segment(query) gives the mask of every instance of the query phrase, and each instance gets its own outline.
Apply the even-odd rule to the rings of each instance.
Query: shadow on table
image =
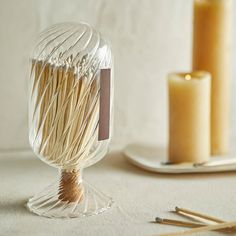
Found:
[[[236,172],[234,171],[230,172],[212,173],[203,173],[183,174],[163,174],[151,172],[140,168],[130,163],[126,158],[122,151],[114,151],[110,153],[97,165],[103,165],[103,167],[107,167],[108,169],[113,170],[124,172],[129,172],[133,174],[147,176],[145,177],[158,178],[181,179],[195,179],[218,178],[227,177],[225,176],[232,177],[236,177]]]
[[[13,213],[14,214],[18,213],[22,216],[23,215],[34,215],[26,208],[27,199],[14,199],[14,201],[4,202],[0,202],[0,216],[1,214],[5,215],[6,213],[9,214]]]

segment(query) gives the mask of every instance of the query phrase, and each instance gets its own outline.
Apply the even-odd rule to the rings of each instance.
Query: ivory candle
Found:
[[[168,75],[169,99],[169,161],[172,163],[191,162],[196,163],[200,163],[208,161],[210,154],[210,101],[211,81],[211,77],[208,72],[200,71],[189,73],[173,73]]]
[[[226,154],[229,150],[229,89],[230,67],[230,40],[231,8],[232,0],[195,0],[194,7],[193,53],[193,70],[205,70],[210,72],[212,76],[211,108],[211,153],[214,155]]]

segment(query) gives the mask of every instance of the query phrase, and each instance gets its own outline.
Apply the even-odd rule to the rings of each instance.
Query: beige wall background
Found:
[[[189,71],[191,63],[192,13],[192,0],[66,0],[20,0],[0,0],[0,81],[0,150],[4,151],[12,149],[29,149],[27,129],[27,83],[29,72],[29,56],[32,49],[35,36],[46,27],[52,24],[65,21],[83,21],[90,24],[102,32],[111,43],[115,60],[115,123],[112,148],[120,148],[129,143],[138,141],[147,142],[163,145],[167,145],[167,100],[166,73],[173,71]],[[231,135],[232,147],[236,141],[236,99],[235,95],[236,85],[236,38],[234,37],[233,60],[234,69],[231,86],[232,92]],[[233,10],[236,16],[236,4],[234,3]],[[233,24],[235,27],[236,19],[235,15]],[[233,31],[236,37],[236,30]]]

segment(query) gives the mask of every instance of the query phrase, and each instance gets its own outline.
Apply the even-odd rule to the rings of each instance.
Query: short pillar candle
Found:
[[[200,71],[196,71],[191,73],[172,73],[168,75],[169,101],[169,162],[174,163],[190,162],[193,163],[203,163],[208,161],[210,156],[210,107],[211,85],[211,76],[208,72]]]

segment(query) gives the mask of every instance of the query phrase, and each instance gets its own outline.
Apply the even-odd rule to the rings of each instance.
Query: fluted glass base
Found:
[[[81,217],[99,214],[105,211],[110,208],[113,202],[112,198],[107,196],[90,185],[82,180],[74,181],[77,187],[69,185],[67,181],[71,181],[70,177],[66,176],[64,183],[61,178],[30,199],[27,204],[28,209],[38,215],[53,218],[60,218]],[[66,183],[67,187],[64,186]]]

